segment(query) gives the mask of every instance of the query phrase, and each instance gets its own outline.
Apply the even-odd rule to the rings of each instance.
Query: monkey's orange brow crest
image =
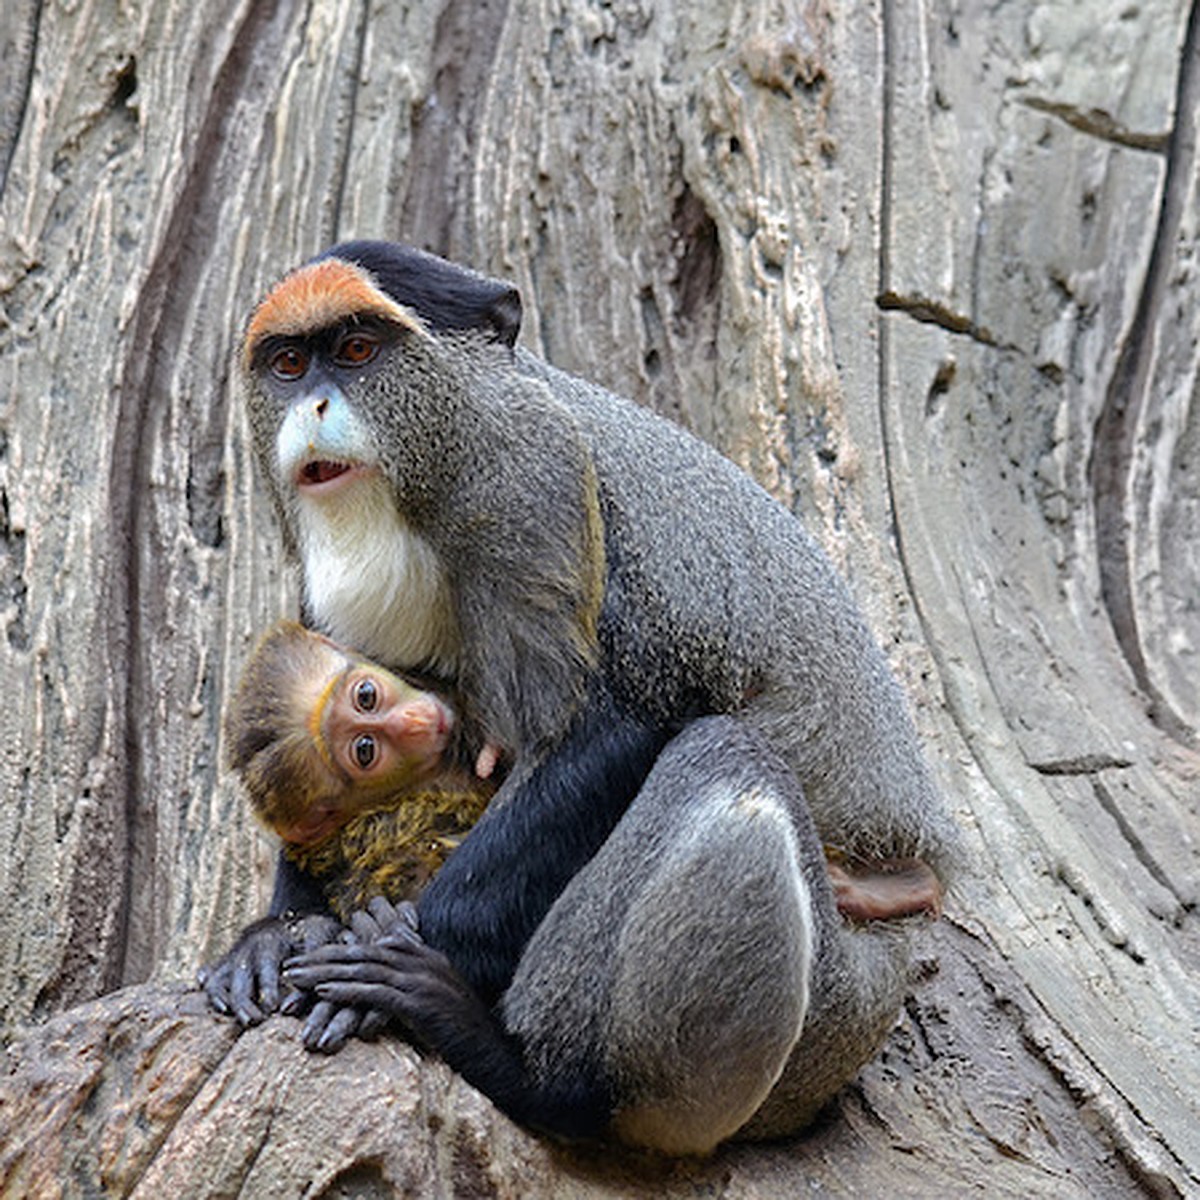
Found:
[[[425,328],[411,311],[400,305],[378,287],[369,273],[354,264],[338,259],[327,259],[301,267],[282,280],[263,300],[252,315],[244,340],[244,353],[247,363],[259,341],[268,335],[299,336],[328,327],[353,316],[377,316],[423,334]]]

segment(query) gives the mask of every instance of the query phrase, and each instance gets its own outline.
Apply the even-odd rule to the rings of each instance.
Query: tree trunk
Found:
[[[1197,16],[1181,3],[878,3],[360,2],[9,0],[0,14],[0,683],[10,708],[0,755],[0,998],[10,1065],[0,1092],[0,1185],[10,1194],[180,1194],[623,1194],[647,1185],[666,1195],[864,1194],[1181,1195],[1200,1189],[1200,753],[1200,407],[1195,405],[1200,313],[1192,300],[1200,234]],[[554,362],[665,412],[716,444],[803,516],[846,574],[905,686],[975,859],[927,944],[928,967],[885,1051],[813,1134],[776,1148],[730,1147],[707,1164],[661,1165],[622,1155],[567,1155],[521,1133],[443,1067],[390,1040],[325,1059],[305,1055],[282,1018],[240,1038],[180,986],[265,907],[273,854],[221,764],[220,714],[253,637],[296,602],[273,519],[254,476],[233,363],[241,322],[272,280],[325,245],[349,236],[405,239],[517,282],[526,303],[525,342]]]

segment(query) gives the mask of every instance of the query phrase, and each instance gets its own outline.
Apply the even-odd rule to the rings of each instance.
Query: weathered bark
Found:
[[[0,682],[9,710],[0,756],[0,999],[10,1023],[51,1020],[14,1036],[2,1104],[4,1186],[19,1195],[31,1170],[77,1194],[98,1178],[118,1194],[189,1179],[200,1146],[214,1191],[349,1193],[357,1184],[518,1194],[524,1169],[586,1195],[627,1188],[646,1171],[671,1194],[798,1191],[806,1185],[918,1194],[985,1184],[989,1194],[1187,1193],[1200,1187],[1199,883],[1200,419],[1197,414],[1197,46],[1194,15],[1181,3],[993,5],[885,0],[872,4],[500,3],[78,3],[14,0],[0,12],[0,354]],[[785,1148],[729,1150],[703,1168],[577,1161],[519,1134],[449,1074],[392,1043],[308,1060],[282,1021],[235,1042],[229,1027],[158,986],[71,1008],[127,983],[184,980],[263,907],[272,854],[220,766],[219,712],[253,634],[295,602],[270,515],[255,483],[230,363],[243,314],[276,274],[343,236],[398,236],[516,280],[526,300],[525,340],[552,360],[667,412],[719,445],[801,513],[846,572],[906,687],[976,857],[928,951],[942,964],[919,987],[886,1051],[820,1131]]]
[[[0,1186],[6,1195],[51,1197],[83,1194],[98,1185],[110,1194],[152,1197],[224,1195],[594,1197],[619,1195],[764,1197],[831,1194],[929,1197],[960,1194],[973,1184],[989,1197],[1130,1195],[1154,1178],[1124,1158],[1120,1143],[1085,1099],[1083,1080],[1067,1086],[1053,1064],[1030,1064],[1018,1074],[1009,1065],[1025,1054],[1023,1032],[1004,1008],[1031,1002],[1020,982],[1002,963],[976,964],[977,936],[950,924],[938,939],[938,988],[953,1005],[923,987],[909,1005],[886,1051],[807,1136],[775,1145],[731,1145],[707,1162],[677,1162],[604,1148],[568,1151],[527,1136],[439,1061],[423,1061],[401,1042],[354,1043],[332,1058],[306,1053],[296,1037],[297,1023],[281,1017],[237,1038],[232,1023],[208,1014],[201,994],[152,985],[129,988],[55,1017],[10,1049],[10,1076],[0,1088],[0,1118],[7,1132],[0,1154]]]

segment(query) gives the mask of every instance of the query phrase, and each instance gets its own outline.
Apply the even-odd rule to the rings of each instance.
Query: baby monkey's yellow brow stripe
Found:
[[[328,745],[324,735],[324,719],[327,706],[336,689],[347,674],[348,668],[331,677],[320,693],[308,716],[307,723],[308,732],[319,754],[327,767],[340,777],[345,777],[345,772],[336,761]]]

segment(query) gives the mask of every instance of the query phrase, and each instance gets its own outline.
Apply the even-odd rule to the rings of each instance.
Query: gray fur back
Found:
[[[739,711],[790,764],[803,784],[818,827],[827,840],[867,856],[923,855],[940,873],[949,871],[957,852],[957,833],[942,807],[898,686],[841,578],[801,523],[736,466],[688,432],[632,403],[520,352],[518,370],[543,381],[576,418],[597,468],[609,561],[600,643],[618,678],[637,688],[636,702],[674,714],[699,705],[711,711]]]

